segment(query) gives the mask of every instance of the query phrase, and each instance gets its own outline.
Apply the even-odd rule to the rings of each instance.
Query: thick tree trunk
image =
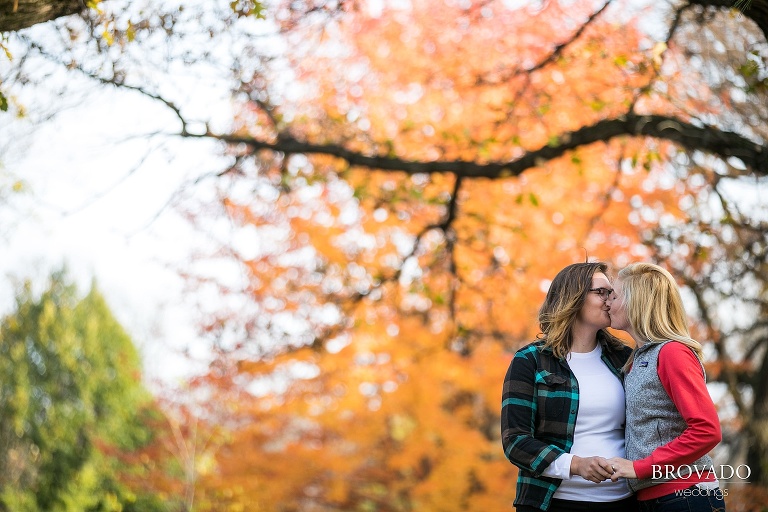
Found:
[[[0,0],[0,32],[16,31],[63,16],[80,13],[87,8],[85,0]]]
[[[747,456],[747,464],[751,470],[751,481],[762,486],[768,486],[768,438],[768,352],[766,352],[759,371],[755,377],[753,390],[754,398],[752,423],[747,430],[750,434]]]

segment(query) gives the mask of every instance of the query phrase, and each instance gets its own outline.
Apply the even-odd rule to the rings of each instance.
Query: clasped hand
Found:
[[[609,459],[597,456],[585,457],[573,456],[571,463],[571,475],[578,475],[587,480],[597,483],[610,479],[615,482],[620,478],[636,478],[632,461],[617,457]]]

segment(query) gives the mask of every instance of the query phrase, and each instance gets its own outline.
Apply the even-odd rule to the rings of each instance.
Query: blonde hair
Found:
[[[585,302],[592,284],[592,278],[596,272],[607,272],[607,264],[599,262],[578,263],[567,266],[556,275],[549,288],[544,302],[540,308],[538,318],[541,331],[538,338],[544,340],[545,346],[551,349],[555,357],[565,358],[570,351],[572,343],[572,327]],[[621,348],[623,343],[604,329],[600,329],[597,334],[597,341],[613,348]]]
[[[699,360],[703,361],[702,345],[690,336],[687,317],[677,283],[672,275],[666,270],[658,265],[647,263],[634,263],[619,271],[618,278],[622,285],[621,291],[628,321],[637,336],[641,337],[651,343],[659,343],[671,340],[677,341],[687,346],[695,353]],[[634,357],[634,351],[624,368],[626,372],[631,365]]]

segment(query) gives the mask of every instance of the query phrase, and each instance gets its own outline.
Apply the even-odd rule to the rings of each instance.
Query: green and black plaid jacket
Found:
[[[560,455],[569,451],[572,447],[579,400],[578,382],[564,359],[555,358],[550,348],[544,347],[543,341],[536,341],[518,350],[511,362],[505,378],[502,397],[501,424],[502,443],[506,457],[519,468],[514,505],[533,506],[547,511],[551,499],[562,480],[541,476],[542,472]],[[602,360],[619,379],[623,379],[620,369],[628,358],[632,348],[626,346],[618,352],[602,342]]]

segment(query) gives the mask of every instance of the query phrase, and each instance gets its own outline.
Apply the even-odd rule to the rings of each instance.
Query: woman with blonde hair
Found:
[[[621,371],[632,349],[606,331],[611,322],[605,302],[613,291],[603,263],[577,263],[562,269],[553,280],[539,312],[540,335],[536,341],[521,348],[514,355],[505,378],[502,399],[501,424],[502,442],[506,458],[519,468],[515,504],[518,512],[627,511],[636,510],[636,503],[624,480],[612,482],[609,457],[624,457],[624,394]]]
[[[626,415],[626,458],[610,458],[613,472],[612,481],[627,477],[629,486],[636,494],[641,512],[661,512],[683,510],[694,512],[726,511],[722,492],[719,488],[711,458],[707,455],[721,440],[721,431],[717,412],[706,387],[701,345],[690,336],[686,314],[678,287],[672,275],[661,267],[647,263],[635,263],[621,270],[614,284],[614,292],[607,301],[610,311],[612,328],[626,331],[637,345],[625,367]]]

